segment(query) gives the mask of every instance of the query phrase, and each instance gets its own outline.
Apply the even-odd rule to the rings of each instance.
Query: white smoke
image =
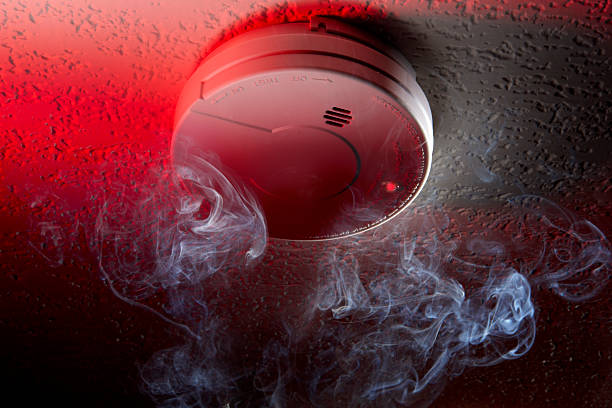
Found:
[[[102,274],[115,294],[128,302],[136,304],[153,296],[164,297],[163,310],[157,312],[163,317],[180,325],[196,337],[200,337],[202,326],[208,327],[206,311],[204,282],[216,274],[224,275],[234,269],[242,270],[263,254],[268,239],[264,217],[255,199],[248,191],[242,190],[210,162],[216,160],[211,156],[193,153],[187,163],[177,163],[174,171],[156,173],[146,182],[133,189],[122,187],[105,192],[101,209],[96,219],[91,245],[97,256]]]
[[[81,229],[85,229],[103,277],[113,292],[123,300],[148,309],[186,332],[185,343],[156,353],[141,369],[143,388],[160,407],[270,406],[287,407],[296,405],[330,407],[427,406],[439,393],[447,381],[470,367],[495,364],[524,355],[532,346],[536,333],[535,289],[548,288],[569,301],[590,300],[604,290],[610,276],[611,253],[609,241],[594,224],[578,217],[549,200],[533,195],[515,196],[505,205],[483,211],[467,208],[445,208],[431,200],[413,205],[392,222],[360,236],[323,243],[267,242],[265,218],[254,196],[226,174],[215,158],[194,151],[187,163],[177,163],[174,171],[158,171],[144,182],[104,190],[94,224],[46,204],[32,218],[40,236],[31,244],[55,266],[65,261]],[[255,298],[262,298],[253,309],[245,306],[249,321],[272,323],[264,335],[243,323],[247,316],[226,311],[228,298],[247,304]],[[256,284],[271,270],[282,270],[282,282],[266,288],[264,297]],[[291,298],[283,287],[298,287],[299,298]],[[33,200],[33,209],[58,196]],[[240,333],[252,333],[246,349]],[[236,283],[251,282],[251,287]]]

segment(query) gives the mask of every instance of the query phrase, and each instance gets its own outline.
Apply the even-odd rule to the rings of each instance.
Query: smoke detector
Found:
[[[252,188],[261,202],[271,237],[290,240],[322,240],[353,235],[378,226],[401,212],[417,195],[424,185],[430,169],[433,140],[432,116],[426,97],[416,81],[414,70],[400,53],[360,30],[332,18],[314,17],[308,22],[288,23],[256,29],[233,38],[208,55],[186,84],[177,107],[172,147],[173,163],[186,162],[193,149],[214,153],[226,169]]]

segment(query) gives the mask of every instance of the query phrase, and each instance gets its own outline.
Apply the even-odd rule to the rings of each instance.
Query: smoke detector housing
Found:
[[[292,240],[310,240],[338,238],[359,233],[384,223],[402,211],[417,195],[424,185],[430,169],[433,143],[432,115],[426,97],[416,81],[414,70],[400,53],[360,30],[332,18],[314,17],[308,22],[288,23],[256,29],[233,38],[208,55],[186,84],[177,107],[172,147],[173,163],[186,163],[194,150],[214,153],[226,169],[254,190],[262,205],[271,237]]]

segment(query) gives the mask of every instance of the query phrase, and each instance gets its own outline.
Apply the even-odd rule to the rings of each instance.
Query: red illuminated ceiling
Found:
[[[7,0],[0,3],[0,251],[0,327],[5,365],[19,386],[79,405],[118,405],[147,406],[148,400],[138,394],[136,362],[144,362],[155,350],[172,345],[179,335],[152,314],[119,301],[100,280],[95,259],[70,261],[72,253],[82,252],[87,245],[84,235],[66,236],[56,252],[38,253],[31,247],[31,215],[49,217],[66,226],[74,222],[70,214],[45,206],[44,200],[54,200],[84,218],[96,216],[87,203],[91,193],[112,185],[133,185],[168,155],[176,102],[186,80],[208,52],[234,35],[259,26],[302,19],[311,14],[337,15],[374,30],[400,44],[401,51],[411,53],[434,113],[439,175],[432,182],[444,183],[444,176],[462,174],[455,164],[467,159],[456,147],[473,133],[485,139],[490,135],[475,128],[475,122],[503,126],[492,105],[533,112],[533,116],[507,126],[518,135],[501,152],[518,150],[516,157],[499,153],[498,167],[512,175],[520,174],[526,187],[550,196],[597,223],[604,233],[612,232],[610,200],[609,140],[612,6],[610,1],[368,1],[276,2],[224,1],[28,1]],[[542,292],[538,317],[540,326],[535,346],[525,359],[467,373],[448,388],[434,406],[445,407],[503,406],[605,406],[610,402],[609,300],[573,305]],[[272,276],[285,277],[282,271],[313,262],[309,255],[303,259],[268,259]],[[446,189],[448,202],[469,203],[470,176]],[[464,209],[468,232],[476,234],[488,210]],[[573,155],[546,149],[559,145],[577,147]],[[524,105],[507,102],[518,94],[524,95]],[[461,115],[466,111],[475,112],[467,121]],[[58,267],[59,251],[66,263]],[[537,60],[542,55],[551,56],[551,61]],[[543,164],[536,165],[528,158],[535,157]]]

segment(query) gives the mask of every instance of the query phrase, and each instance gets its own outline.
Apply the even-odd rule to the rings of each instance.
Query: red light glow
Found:
[[[183,86],[205,56],[232,37],[252,29],[284,22],[305,21],[311,15],[335,15],[393,38],[416,57],[412,64],[425,81],[436,125],[449,136],[439,147],[454,162],[448,171],[463,170],[464,157],[449,147],[461,137],[448,130],[464,107],[486,123],[496,125],[494,111],[529,106],[543,109],[513,126],[517,143],[526,148],[515,160],[499,154],[528,184],[549,169],[529,164],[561,160],[555,151],[544,151],[546,139],[597,142],[581,151],[545,193],[557,194],[610,234],[610,180],[588,182],[601,166],[594,160],[588,163],[588,148],[605,157],[606,135],[599,131],[610,111],[596,111],[591,102],[609,100],[609,75],[600,79],[599,72],[610,72],[610,61],[599,64],[595,51],[605,60],[610,54],[611,2],[594,0],[535,1],[513,0],[373,0],[343,1],[201,0],[73,0],[69,1],[5,0],[0,8],[0,241],[0,321],[4,367],[12,376],[7,388],[19,393],[23,405],[36,405],[35,395],[66,405],[148,406],[151,402],[136,389],[141,374],[134,361],[143,362],[181,336],[181,332],[148,311],[116,299],[99,275],[99,260],[88,252],[89,238],[75,222],[75,218],[96,221],[97,211],[91,204],[91,196],[118,186],[129,191],[143,185],[150,168],[170,170],[169,155],[176,105]],[[570,304],[546,293],[538,293],[538,335],[532,352],[523,359],[467,373],[453,382],[436,401],[436,407],[506,406],[525,404],[535,407],[559,405],[606,406],[611,401],[610,372],[609,302]],[[280,314],[295,309],[312,283],[304,270],[320,261],[319,247],[291,244],[295,258],[283,247],[270,249],[256,278],[237,276],[234,283],[241,296],[219,290],[217,311],[235,325],[237,343],[257,348],[260,340],[284,330],[278,323]],[[466,207],[447,211],[449,235],[467,239],[489,234],[492,241],[515,220],[494,224],[492,212],[467,202]],[[410,188],[409,181],[387,174],[367,186],[385,199]],[[28,220],[38,217],[62,228],[69,224],[75,235],[52,235],[57,230],[35,231]],[[530,260],[522,253],[511,253],[517,269],[529,270]],[[513,48],[499,50],[489,34],[502,33]],[[583,191],[599,190],[595,198],[568,188],[585,179]],[[212,211],[209,201],[202,202],[197,217],[204,220]],[[258,354],[235,353],[236,360],[257,359]],[[466,266],[447,263],[457,275]],[[363,263],[364,268],[378,269],[381,264]],[[268,184],[256,187],[271,196]],[[471,186],[458,185],[455,190],[467,191]],[[57,246],[42,248],[44,239]],[[484,230],[482,225],[495,225],[496,229]],[[443,197],[455,198],[453,189]]]
[[[386,192],[390,193],[395,192],[399,189],[399,185],[396,184],[396,183],[389,181],[383,183],[384,188]]]

